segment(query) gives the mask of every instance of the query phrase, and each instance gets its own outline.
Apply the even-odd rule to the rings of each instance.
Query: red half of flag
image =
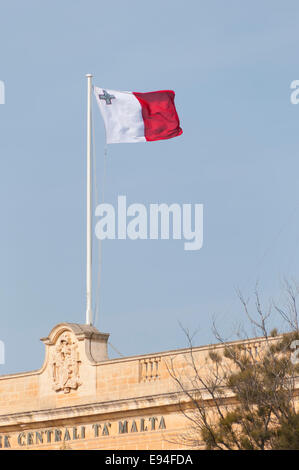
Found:
[[[175,94],[173,90],[165,90],[161,91],[142,93],[133,92],[133,94],[138,100],[141,106],[141,110],[144,123],[145,140],[152,141],[172,138],[181,135],[183,131],[181,128],[179,119],[174,102]]]

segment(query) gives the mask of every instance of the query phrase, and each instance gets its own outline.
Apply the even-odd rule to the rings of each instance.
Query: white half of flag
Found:
[[[124,142],[146,142],[144,130],[144,125],[141,107],[138,101],[131,92],[125,92],[110,90],[104,90],[94,86],[94,93],[104,121],[106,133],[106,140],[108,144]],[[104,99],[99,97],[103,97],[108,96],[108,101]]]

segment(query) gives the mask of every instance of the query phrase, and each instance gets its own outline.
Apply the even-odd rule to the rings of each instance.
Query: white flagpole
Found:
[[[86,234],[87,238],[86,242],[87,242],[86,246],[87,250],[86,253],[86,293],[87,297],[86,310],[86,325],[92,325],[93,316],[92,311],[92,190],[91,181],[92,183],[91,174],[91,108],[92,86],[92,74],[86,74],[87,80],[87,230]]]

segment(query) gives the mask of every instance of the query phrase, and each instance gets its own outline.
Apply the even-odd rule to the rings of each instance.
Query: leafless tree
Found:
[[[299,416],[296,411],[296,398],[299,391],[297,376],[299,371],[299,367],[292,358],[291,344],[299,338],[297,302],[299,290],[295,283],[285,282],[286,301],[282,307],[272,302],[266,310],[262,306],[258,289],[255,290],[255,314],[251,313],[248,302],[239,291],[238,296],[245,314],[255,334],[251,338],[244,332],[240,333],[237,341],[225,342],[214,321],[213,330],[217,343],[209,348],[208,353],[202,354],[201,349],[193,347],[193,339],[188,331],[184,330],[188,343],[188,353],[184,355],[184,368],[178,366],[178,356],[172,358],[167,365],[170,375],[176,383],[180,398],[179,407],[188,424],[186,431],[179,438],[180,443],[188,447],[224,450],[260,449],[299,448]],[[282,319],[284,326],[283,334],[276,329],[269,329],[274,311]]]

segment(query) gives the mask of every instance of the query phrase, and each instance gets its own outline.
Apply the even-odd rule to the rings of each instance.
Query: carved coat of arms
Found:
[[[80,384],[79,379],[79,364],[80,366],[79,354],[77,350],[77,344],[72,339],[70,333],[63,333],[60,337],[53,356],[52,365],[53,383],[54,381],[53,389],[56,391],[62,391],[65,393],[69,393],[71,389],[77,389]]]

